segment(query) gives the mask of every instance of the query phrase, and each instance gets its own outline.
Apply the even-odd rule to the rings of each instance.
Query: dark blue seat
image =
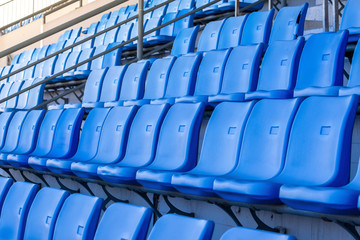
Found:
[[[304,44],[305,42],[303,37],[296,40],[278,41],[270,43],[268,48],[266,51],[263,59],[257,86],[256,91],[247,93],[245,95],[245,99],[248,100],[270,98],[292,98],[293,94],[293,90],[295,86],[298,72],[299,63]]]
[[[13,183],[13,180],[10,178],[0,177],[0,213],[1,213],[4,201],[10,188]]]
[[[15,182],[11,187],[8,192],[5,199],[1,213],[0,224],[0,235],[2,239],[8,239],[19,240],[23,239],[26,221],[30,207],[39,188],[39,186],[31,183],[23,182]]]
[[[318,95],[337,96],[339,89],[343,84],[343,74],[345,53],[348,37],[348,31],[340,31],[336,33],[324,33],[312,35],[306,42],[301,56],[298,75],[293,97],[301,97]]]
[[[245,97],[245,93],[250,91],[254,91],[257,85],[261,58],[263,51],[263,43],[258,45],[240,46],[234,48],[231,52],[226,63],[221,87],[220,94],[213,96],[208,96],[208,102],[214,104],[225,101],[243,101]]]
[[[349,37],[348,41],[351,42],[356,42],[359,40],[360,36],[360,19],[358,11],[359,7],[360,9],[360,5],[359,1],[355,0],[348,0],[346,3],[343,13],[343,16],[341,21],[340,30],[348,30],[349,32]]]
[[[188,194],[208,196],[216,196],[213,191],[213,182],[216,176],[225,175],[234,169],[237,163],[239,150],[240,148],[244,129],[248,118],[255,102],[232,103],[226,102],[218,105],[213,112],[207,126],[199,159],[196,167],[188,172],[184,173],[177,173],[172,176],[171,183],[178,191]]]
[[[103,202],[101,198],[79,194],[76,193],[69,196],[65,201],[59,213],[55,226],[53,237],[54,240],[72,239],[83,240],[92,240],[94,237]]]
[[[221,30],[220,35],[219,41],[217,49],[227,49],[231,47],[236,47],[240,45],[240,44],[243,28],[245,24],[248,14],[245,15],[237,17],[233,17],[227,18]]]
[[[146,187],[165,190],[174,190],[171,184],[171,178],[174,173],[188,171],[195,167],[197,156],[199,131],[204,110],[204,104],[200,103],[179,103],[173,105],[168,112],[165,118],[159,134],[159,138],[155,157],[153,161],[149,166],[139,169],[136,173],[136,180],[141,184]]]
[[[197,74],[196,84],[193,96],[187,96],[176,98],[175,102],[201,102],[208,103],[208,96],[212,96],[218,94],[220,90],[223,78],[223,75],[227,60],[231,50],[216,50],[212,51],[204,52]]]
[[[243,144],[241,149],[247,149],[249,154],[262,155],[261,163],[256,162],[259,158],[250,158],[255,161],[245,161],[250,157],[242,158],[241,152],[238,168],[226,178],[219,178],[214,181],[214,191],[222,197],[230,200],[260,204],[280,203],[279,194],[281,185],[294,186],[295,190],[282,191],[281,200],[288,204],[292,203],[292,207],[302,203],[295,197],[296,193],[310,186],[314,187],[339,186],[346,184],[349,178],[351,136],[356,109],[358,102],[356,96],[342,97],[314,97],[306,98],[301,104],[293,121],[287,147],[285,163],[283,163],[285,151],[276,154],[282,154],[275,158],[276,152],[271,149],[274,154],[270,158],[269,151],[261,152],[262,145],[256,145],[257,152]],[[271,132],[280,134],[280,129],[274,123],[270,129]],[[313,207],[321,206],[317,197]],[[253,137],[258,144],[259,139],[252,133]],[[293,100],[271,100],[275,101],[295,101]],[[306,196],[304,191],[299,199]],[[271,135],[267,127],[266,134]],[[297,186],[303,186],[296,190]],[[292,201],[290,196],[294,196]]]
[[[197,35],[199,30],[199,26],[195,26],[195,27],[184,29],[179,32],[174,41],[171,53],[171,55],[176,56],[185,55],[183,54],[193,53],[195,48],[195,43]]]
[[[262,239],[271,240],[297,240],[294,236],[282,234],[271,232],[261,230],[257,230],[248,228],[240,227],[234,227],[225,232],[220,239],[221,240],[246,240],[250,239],[255,240],[264,240]]]
[[[152,162],[155,155],[159,132],[164,119],[170,105],[148,105],[148,104],[141,107],[136,114],[131,127],[124,157],[118,163],[109,165],[102,165],[97,168],[97,175],[105,181],[119,183],[136,183],[135,179],[136,171],[140,168],[148,165]],[[141,148],[137,147],[141,145]]]
[[[24,235],[24,239],[34,239],[45,240],[52,239],[56,221],[61,208],[66,198],[70,195],[69,192],[59,189],[45,187],[39,191],[35,197],[33,202],[30,208],[26,222],[25,232]]]
[[[127,204],[118,202],[111,205],[105,212],[97,228],[95,235],[94,240],[115,239],[145,239],[151,219],[152,215],[152,210],[148,208]]]
[[[156,222],[147,239],[148,240],[163,240],[168,239],[179,240],[183,239],[192,240],[210,240],[214,229],[214,222],[207,220],[198,219],[179,215],[173,214],[167,214],[162,217]]]
[[[214,50],[218,48],[219,39],[220,37],[220,33],[225,22],[225,20],[220,20],[216,21],[213,21],[207,24],[201,34],[198,44],[197,51],[200,52]]]

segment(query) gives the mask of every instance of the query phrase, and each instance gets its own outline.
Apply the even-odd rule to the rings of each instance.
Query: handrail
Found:
[[[92,61],[99,57],[100,57],[132,42],[137,40],[138,36],[135,37],[127,41],[115,46],[96,55],[88,59],[76,64],[75,65],[68,68],[55,74],[50,77],[36,83],[11,95],[0,100],[0,104],[4,102],[25,92],[50,81],[62,75],[67,72],[75,69],[80,66]],[[191,15],[208,7],[220,1],[221,0],[214,0],[202,6],[191,11],[165,23],[144,33],[144,35],[147,35],[156,31],[173,23]],[[266,0],[260,0],[256,2],[245,7],[240,10],[245,11],[250,8],[257,5],[257,4],[261,3]],[[170,2],[174,0],[170,0],[166,2]],[[137,18],[137,15],[133,16]],[[144,11],[145,15],[146,11]]]

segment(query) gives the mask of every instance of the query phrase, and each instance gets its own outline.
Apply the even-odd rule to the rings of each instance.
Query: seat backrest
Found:
[[[81,33],[82,27],[74,29],[73,29],[69,38],[69,39],[73,39],[79,37]]]
[[[359,86],[360,84],[360,40],[359,40],[356,46],[355,50],[353,54],[352,63],[349,80],[347,86],[348,87],[352,87]]]
[[[177,13],[179,9],[180,0],[176,0],[168,4],[167,11],[166,9],[166,14],[173,13]]]
[[[197,50],[198,52],[214,50],[217,49],[219,41],[220,35],[220,33],[225,22],[225,20],[220,20],[216,21],[213,21],[207,24],[201,34],[198,44]]]
[[[239,240],[256,239],[277,240],[297,240],[294,236],[282,234],[271,232],[261,230],[257,230],[248,228],[240,227],[234,227],[225,232],[220,239],[221,240]]]
[[[179,32],[174,41],[171,53],[171,55],[176,56],[185,55],[183,54],[193,53],[195,48],[195,43],[197,35],[199,30],[199,26],[195,26],[195,27],[184,29]]]
[[[44,91],[45,87],[46,84],[44,83],[33,88],[29,90],[29,92],[27,102],[25,109],[30,109],[36,106],[42,102],[43,100]],[[35,79],[31,84],[33,85],[43,80],[40,77],[39,79]]]
[[[14,72],[24,66],[22,65],[24,64],[19,63],[18,64],[14,64],[11,70],[11,72]],[[15,82],[18,74],[20,73],[13,75],[8,78],[8,82]]]
[[[280,41],[272,42],[267,49],[263,59],[258,82],[257,86],[257,90],[263,90],[267,91],[276,90],[290,90],[294,89],[298,72],[299,63],[304,44],[305,42],[303,37],[298,38],[300,39],[294,40],[284,41]]]
[[[150,31],[151,30],[161,25],[162,21],[162,17],[151,17],[146,23],[144,30],[144,32]],[[160,30],[158,30],[146,35],[146,37],[149,37],[158,36],[160,32]]]
[[[114,66],[120,66],[121,64],[121,58],[122,48],[120,47],[104,55],[102,66],[101,68],[104,68]],[[116,46],[118,44],[116,43],[112,43],[107,45],[106,50],[108,50]]]
[[[65,68],[66,63],[68,58],[70,54],[70,52],[65,52],[61,54],[60,54],[58,58],[57,59],[53,73],[54,74],[58,73],[64,70]]]
[[[116,27],[118,28],[115,28],[107,32],[106,31],[104,42],[103,44],[105,45],[109,45],[108,44],[116,42],[116,38],[120,29],[120,27]]]
[[[92,23],[89,27],[87,31],[87,36],[93,35],[98,32],[97,30],[99,23],[100,22],[96,22]]]
[[[349,182],[351,142],[354,121],[358,100],[356,96],[347,96],[345,97],[310,97],[305,99],[300,106],[294,120],[290,135],[284,168],[276,181],[281,182],[300,185],[341,186]],[[302,154],[299,154],[300,150]]]
[[[96,102],[99,100],[101,91],[102,89],[103,81],[108,70],[108,68],[104,68],[106,69],[102,69],[92,70],[86,82],[83,99],[82,98],[83,103],[92,102]]]
[[[109,207],[107,209],[103,215],[95,234],[94,240],[113,239],[145,239],[148,229],[151,218],[152,213],[151,209],[143,207],[122,203],[118,202],[113,204]]]
[[[121,106],[117,107],[111,108],[104,122],[102,127],[99,141],[97,154],[91,159],[90,163],[106,164],[110,164],[115,163],[121,160],[124,156],[128,138],[130,127],[136,113],[136,107],[134,106],[124,107],[126,106]]]
[[[8,130],[8,128],[13,117],[15,113],[16,112],[13,111],[9,112],[5,112],[1,114],[0,115],[0,149],[3,148],[6,138]]]
[[[154,161],[147,168],[151,169],[175,171],[187,171],[191,169],[195,166],[197,157],[199,131],[204,110],[204,104],[200,103],[177,103],[172,106],[165,117],[164,121],[160,130],[160,132],[156,154]],[[169,159],[173,159],[170,162]]]
[[[31,49],[24,51],[20,56],[18,62],[19,63],[27,62],[30,61],[35,50],[36,49]]]
[[[13,82],[8,82],[10,83],[5,83],[2,88],[0,94],[0,99],[2,99],[10,95],[9,94],[9,93],[13,84],[15,83]],[[0,103],[0,108],[5,108],[7,104],[7,100],[6,102]],[[16,96],[15,98],[17,98]],[[14,99],[13,100],[14,102]]]
[[[61,208],[66,198],[70,195],[69,192],[59,189],[45,187],[38,192],[32,204],[28,214],[25,230],[24,239],[32,239],[45,240],[52,239],[53,233],[55,226],[56,221]]]
[[[45,57],[46,55],[47,57],[47,53],[48,51],[50,46],[48,45],[44,46],[43,46],[40,51],[38,57],[38,59],[41,59]]]
[[[357,10],[360,8],[360,4],[359,1],[355,0],[348,0],[346,3],[344,10],[343,15],[341,22],[340,29],[343,30],[351,28],[359,28],[360,26],[360,18]]]
[[[40,76],[38,77],[48,77],[52,75],[54,73],[57,60],[59,58],[58,55],[56,56],[51,58],[45,61],[44,62],[43,68]],[[67,57],[67,55],[62,56],[65,57]],[[64,63],[65,65],[65,62]]]
[[[160,29],[160,35],[165,36],[175,36],[174,33],[174,29],[175,23],[173,23],[169,25]],[[169,12],[171,13],[167,13],[162,19],[162,24],[166,23],[176,18],[176,17],[178,13],[176,12]]]
[[[66,61],[66,63],[64,69],[67,69],[77,64],[81,53],[81,51],[72,51],[69,55]]]
[[[165,116],[169,108],[169,104],[162,104],[150,105],[148,104],[141,107],[136,114],[130,129],[127,147],[123,160],[120,162],[121,166],[143,167],[151,163],[155,155],[156,148],[158,140],[159,132]]]
[[[191,16],[188,16],[179,20],[174,23],[174,29],[173,36],[177,36],[183,29],[185,29],[193,27],[194,15],[189,15]],[[183,9],[179,11],[176,17],[179,17],[186,14],[187,13],[193,10],[192,8],[190,9]]]
[[[24,109],[26,107],[28,99],[29,93],[31,91],[25,91],[25,92],[21,94],[18,96],[18,100],[16,106],[17,109]],[[23,84],[22,85],[21,90],[22,90],[31,86],[35,79],[28,79],[30,80],[25,80]]]
[[[24,71],[23,80],[25,80],[33,78],[34,73],[35,69],[35,66],[31,66],[33,67],[30,67],[25,70]],[[30,62],[29,63],[29,64],[33,62],[34,61],[36,61],[34,60]]]
[[[17,82],[13,82],[8,92],[8,95],[6,96],[10,96],[17,93],[21,88],[25,81],[19,81]],[[5,108],[9,108],[12,109],[16,107],[18,100],[19,96],[15,96],[17,97],[14,97],[1,104],[0,104],[3,108],[4,106],[5,103]]]
[[[100,214],[103,201],[101,198],[79,194],[76,193],[69,196],[65,201],[61,209],[56,222],[53,238],[55,240],[71,239],[76,240],[88,240],[93,239]]]
[[[222,85],[221,89],[221,93],[227,94],[236,93],[244,93],[255,90],[257,85],[260,64],[261,58],[263,51],[263,44],[258,45],[240,46],[234,48],[231,52],[229,56],[225,67]]]
[[[123,24],[120,28],[120,29],[117,34],[116,38],[116,42],[118,43],[122,43],[129,40],[130,38],[131,33],[133,25],[134,25],[133,23],[129,23],[127,24]]]
[[[202,55],[200,54],[189,54],[178,57],[174,63],[170,73],[166,90],[165,98],[174,97],[180,97],[188,95],[192,95],[194,92],[196,78],[199,66],[201,61]]]
[[[145,83],[146,77],[151,64],[146,60],[142,60],[144,61],[139,61],[135,63],[130,64],[127,69],[124,76],[121,87],[120,93],[119,100],[132,100],[139,99],[143,98],[144,93]]]
[[[242,34],[241,41],[240,45],[249,45],[262,43],[267,44],[269,40],[272,23],[274,15],[274,9],[269,10],[271,11],[259,12],[254,12],[249,15],[245,23]]]
[[[19,240],[23,239],[24,231],[29,210],[35,196],[40,186],[31,183],[23,182],[15,182],[11,187],[8,192],[5,199],[2,210],[1,214],[0,223],[0,236],[4,239],[10,239]]]
[[[198,70],[194,95],[201,95],[205,96],[216,95],[219,93],[223,79],[223,75],[226,63],[231,50],[220,50],[205,52],[203,53],[203,57]]]
[[[67,30],[59,37],[57,42],[62,42],[68,39],[70,39],[71,33],[72,33],[72,29],[68,30]]]
[[[95,48],[89,48],[81,51],[78,61],[78,63],[82,62],[92,57],[95,51]],[[76,68],[76,70],[89,70],[92,63],[90,62],[88,62]]]
[[[7,131],[5,142],[1,151],[7,153],[11,152],[15,150],[18,144],[19,137],[21,129],[23,125],[25,119],[28,112],[24,111],[17,111],[12,118]]]
[[[92,48],[94,44],[94,39],[91,39],[79,45],[74,47],[73,50],[74,51],[79,51],[87,49]],[[90,36],[91,35],[84,35],[86,36],[81,36],[77,38],[76,39],[76,43],[81,41]]]
[[[308,3],[305,4],[298,6],[285,7],[281,8],[276,17],[271,31],[270,39],[270,43],[275,41],[294,40],[298,37],[303,35],[305,20],[306,15],[308,7]]]
[[[147,76],[145,88],[144,99],[156,99],[161,98],[164,96],[167,84],[168,79],[173,65],[176,59],[176,57],[172,56],[168,56],[168,57],[156,59],[152,64]]]
[[[214,223],[212,221],[199,219],[173,214],[167,214],[160,218],[155,224],[149,235],[148,240],[162,240],[169,239],[178,240],[182,239],[195,240],[209,240],[211,239],[214,227]]]
[[[179,9],[180,10],[186,9],[190,9],[194,7],[195,7],[195,0],[180,0]]]
[[[2,210],[2,209],[5,198],[6,197],[8,192],[10,188],[13,183],[13,180],[10,178],[0,177],[0,215]]]
[[[336,33],[323,33],[312,35],[306,42],[300,59],[299,70],[295,89],[301,89],[309,87],[319,87],[342,86],[343,82],[344,59],[348,36],[348,31],[340,31]]]
[[[102,56],[98,57],[95,59],[91,61],[91,70],[100,69],[102,69],[104,56],[103,54]],[[106,51],[107,46],[103,45],[99,45],[101,46],[96,46],[94,52],[93,51],[93,56],[95,56],[105,51]]]
[[[119,98],[121,85],[123,80],[123,78],[127,69],[127,65],[124,65],[120,66],[113,66],[109,68],[104,78],[102,85],[99,102],[106,102],[117,101]]]
[[[72,157],[75,153],[77,149],[80,131],[81,122],[83,118],[84,110],[83,108],[76,108],[72,109],[66,109],[61,116],[57,125],[55,129],[55,133],[52,147],[50,152],[45,157],[52,158],[67,158]]]
[[[235,47],[240,45],[240,42],[243,30],[248,14],[242,16],[234,17],[227,18],[224,24],[220,33],[219,43],[217,49],[227,49],[231,47]]]

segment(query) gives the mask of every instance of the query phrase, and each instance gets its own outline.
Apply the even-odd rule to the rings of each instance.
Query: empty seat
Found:
[[[226,199],[243,202],[261,204],[279,203],[279,191],[282,184],[294,186],[340,186],[346,184],[349,178],[351,136],[358,99],[354,96],[348,97],[308,97],[301,103],[293,122],[287,146],[285,162],[283,162],[285,150],[277,153],[271,149],[274,154],[274,158],[269,156],[269,150],[265,152],[260,151],[262,145],[257,145],[256,151],[243,144],[242,149],[247,150],[249,155],[264,155],[260,158],[248,158],[256,161],[242,161],[241,153],[238,168],[225,178],[217,178],[214,182],[214,189],[217,194]],[[283,133],[274,123],[265,130],[269,140]],[[253,137],[258,144],[259,140],[254,133]],[[295,101],[293,100],[271,100],[275,101]],[[255,160],[262,159],[260,164]],[[272,161],[278,162],[275,166]],[[292,201],[295,205],[298,200]]]
[[[174,41],[171,53],[171,55],[176,56],[185,55],[183,54],[193,53],[195,48],[195,43],[197,35],[199,30],[199,26],[197,26],[190,28],[181,30],[176,37]]]
[[[71,33],[72,33],[72,29],[68,30],[67,30],[61,35],[60,36],[57,41],[58,42],[62,42],[68,39],[70,39]]]
[[[33,202],[30,208],[26,222],[26,226],[25,230],[24,239],[34,239],[45,240],[52,239],[56,221],[59,213],[62,207],[65,200],[69,195],[69,192],[59,189],[51,188],[47,187],[40,190],[35,197]]]
[[[173,173],[188,171],[192,169],[196,164],[199,132],[204,110],[204,105],[201,103],[177,103],[171,107],[166,116],[159,134],[159,138],[155,157],[153,161],[149,166],[139,169],[136,174],[136,180],[144,186],[156,189],[169,190],[175,189],[171,185],[171,178]]]
[[[67,72],[63,74],[64,79],[68,80],[77,79],[82,79],[87,78],[90,73],[91,69],[91,61],[80,66],[73,70]],[[77,63],[80,63],[90,58],[94,55],[95,52],[95,48],[90,48],[82,50],[78,59]],[[95,65],[94,68],[95,70]]]
[[[72,51],[69,55],[65,63],[63,70],[70,68],[76,65],[79,61],[79,59],[81,55],[81,51]],[[58,80],[67,80],[67,78],[63,75],[67,73],[65,73],[61,76],[57,77]],[[71,70],[71,72],[74,72],[76,70]]]
[[[121,26],[119,31],[118,32],[116,37],[115,42],[120,43],[120,44],[129,40],[131,35],[131,32],[133,27],[133,23],[129,23]]]
[[[360,4],[359,1],[355,0],[350,0],[348,1],[347,1],[343,12],[343,16],[341,21],[340,30],[348,30],[349,32],[349,42],[357,42],[360,37],[360,18],[357,10],[360,8]]]
[[[5,143],[6,139],[6,137],[9,125],[11,121],[13,116],[15,113],[15,111],[10,111],[12,112],[5,112],[1,114],[0,115],[0,149],[2,149]]]
[[[101,198],[89,196],[84,195],[75,193],[68,197],[65,201],[59,213],[55,226],[53,238],[55,240],[71,239],[84,240],[89,240],[93,239],[101,210],[102,205],[103,201]]]
[[[270,240],[297,240],[294,236],[264,231],[241,227],[234,227],[225,232],[220,239],[221,240],[249,240],[247,239],[259,240],[263,239]]]
[[[348,36],[348,31],[340,31],[336,33],[322,33],[313,35],[306,41],[300,60],[299,71],[294,92],[294,97],[319,95],[336,96],[338,95],[339,88],[343,85],[343,79],[344,59]]]
[[[303,37],[296,40],[280,41],[271,42],[265,54],[263,59],[256,91],[247,93],[245,95],[245,99],[248,100],[270,98],[292,98],[295,85],[298,73],[299,62],[305,41]]]
[[[234,169],[238,160],[238,155],[241,144],[244,129],[248,118],[254,104],[253,102],[233,103],[226,102],[218,105],[213,112],[209,121],[206,129],[199,159],[196,167],[188,172],[184,173],[177,173],[172,176],[171,183],[177,190],[187,194],[210,196],[216,196],[213,191],[213,182],[216,176],[225,175]]]
[[[10,188],[6,196],[1,213],[0,224],[0,235],[2,239],[10,239],[19,240],[23,239],[26,221],[30,207],[39,188],[39,186],[31,183],[21,182],[15,182]]]
[[[167,239],[180,240],[184,239],[191,240],[209,240],[211,239],[214,227],[214,222],[207,220],[197,219],[189,217],[173,214],[167,214],[162,217],[156,222],[147,239],[150,240],[163,240]]]
[[[152,162],[155,155],[159,132],[166,114],[169,108],[169,105],[148,105],[148,104],[141,107],[136,114],[131,127],[124,157],[117,164],[104,165],[97,167],[97,175],[106,181],[118,183],[136,183],[135,178],[137,169],[146,166]],[[143,146],[140,149],[139,146]]]
[[[0,178],[0,214],[1,212],[5,198],[10,188],[13,183],[13,180],[9,178],[1,177]]]
[[[227,19],[226,20],[221,30],[220,35],[219,41],[217,49],[227,49],[231,47],[236,47],[240,45],[240,42],[244,25],[248,16],[248,14],[245,15],[237,17],[231,17]]]
[[[148,229],[152,215],[152,210],[148,208],[117,202],[119,203],[112,204],[105,212],[97,228],[95,235],[94,240],[115,239],[145,239]]]
[[[197,50],[198,52],[214,50],[217,49],[219,41],[220,35],[221,30],[225,22],[225,20],[220,20],[216,21],[213,21],[207,24],[201,34],[198,44]]]

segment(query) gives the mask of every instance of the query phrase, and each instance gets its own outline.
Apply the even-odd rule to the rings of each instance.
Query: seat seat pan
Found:
[[[142,99],[138,100],[128,100],[123,102],[123,106],[142,106],[146,104],[150,104],[150,99]]]
[[[258,90],[258,91],[246,93],[245,95],[245,99],[247,100],[264,99],[285,99],[292,98],[293,94],[293,91],[289,90],[278,90],[268,91]]]
[[[136,174],[136,180],[142,185],[149,188],[163,190],[168,191],[172,191],[176,189],[171,185],[171,178],[174,172],[158,170],[146,169],[139,169]]]
[[[100,178],[108,182],[119,183],[128,184],[132,184],[137,183],[136,180],[136,173],[138,169],[139,168],[131,167],[125,167],[114,164],[110,165],[98,166],[97,173]]]
[[[104,103],[104,107],[110,107],[123,106],[123,102],[125,101],[115,101],[111,102],[106,102]]]
[[[151,46],[159,44],[162,44],[174,41],[175,37],[171,36],[163,35],[158,35],[160,36],[155,36],[149,37],[144,39],[144,46]]]
[[[71,171],[76,175],[82,178],[96,179],[100,179],[99,178],[97,174],[97,169],[99,165],[99,164],[94,163],[78,162],[73,162],[71,165]]]
[[[350,43],[357,42],[360,38],[360,28],[358,27],[354,27],[352,28],[348,28],[349,32],[349,37],[348,42]]]
[[[343,87],[339,89],[339,96],[354,95],[360,95],[360,86],[356,86],[354,87]]]
[[[197,103],[201,102],[206,103],[208,102],[208,96],[201,96],[197,95],[199,96],[188,96],[180,97],[175,99],[175,103]]]
[[[91,70],[76,70],[74,73],[74,78],[79,79],[84,79],[88,78],[89,74],[90,74]]]
[[[171,184],[179,191],[183,193],[188,194],[203,196],[217,196],[213,191],[213,183],[215,179],[215,177],[213,176],[199,175],[187,173],[175,173],[172,177]]]
[[[330,87],[310,87],[302,89],[295,89],[294,92],[293,97],[300,97],[319,96],[338,96],[339,90],[342,87],[338,86],[334,86]]]
[[[7,160],[10,165],[18,167],[24,167],[28,166],[28,162],[29,156],[27,155],[22,155],[10,154],[7,156]]]
[[[220,94],[213,96],[209,96],[208,98],[208,102],[211,103],[229,102],[241,102],[245,100],[245,93],[234,93],[232,94]]]
[[[163,98],[159,99],[155,99],[150,101],[150,104],[165,104],[167,103],[173,105],[171,104],[175,104],[175,98]]]
[[[46,167],[46,163],[48,159],[48,158],[37,157],[31,156],[28,160],[28,165],[32,168],[39,171],[48,171],[48,168]]]
[[[46,167],[52,172],[60,174],[72,174],[71,167],[72,161],[65,160],[61,159],[48,159],[46,163]]]

